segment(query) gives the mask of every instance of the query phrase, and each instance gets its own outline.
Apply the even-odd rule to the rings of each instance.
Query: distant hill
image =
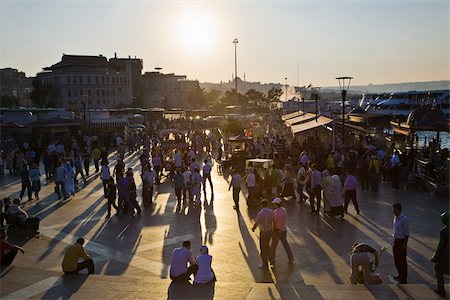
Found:
[[[446,80],[441,81],[417,82],[400,83],[359,86],[350,86],[349,94],[375,93],[404,92],[417,90],[418,91],[435,90],[450,89],[450,81]],[[265,93],[274,87],[283,89],[285,85],[277,83],[246,82],[245,82],[238,78],[238,90],[240,93],[244,93],[249,90],[252,89]],[[234,89],[235,85],[234,81],[227,81],[229,82],[215,83],[200,83],[201,87],[208,91],[215,89],[223,93],[228,90]],[[322,87],[321,93],[334,92],[338,91],[340,87]],[[299,91],[299,87],[295,87],[295,90]]]

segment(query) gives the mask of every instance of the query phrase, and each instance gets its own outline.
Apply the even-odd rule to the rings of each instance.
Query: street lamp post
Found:
[[[233,43],[235,46],[235,86],[236,98],[236,102],[237,104],[238,96],[238,91],[237,74],[237,48],[238,40],[236,37],[233,41]]]
[[[337,77],[336,79],[338,80],[341,93],[342,103],[342,140],[343,148],[345,145],[345,136],[344,138],[345,132],[345,102],[347,94],[351,81],[354,77],[344,76],[342,77]],[[346,84],[347,81],[347,86]]]
[[[85,98],[81,100],[81,102],[83,106],[84,122],[84,130],[86,135],[87,131],[87,116],[86,109],[87,101],[87,97],[86,95],[82,97]]]
[[[312,95],[315,101],[315,109],[316,121],[317,123],[318,115],[318,101],[320,98],[319,94],[320,88],[321,87],[312,87],[313,91]]]
[[[287,78],[285,78],[285,100],[287,103],[287,86],[288,88],[287,82]]]

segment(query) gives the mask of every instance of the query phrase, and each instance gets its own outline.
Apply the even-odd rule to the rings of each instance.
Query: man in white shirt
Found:
[[[253,167],[249,167],[247,176],[246,177],[245,182],[248,190],[247,205],[247,206],[251,206],[256,205],[256,196],[257,198],[256,191],[256,177],[254,173],[254,169]]]
[[[192,190],[191,172],[186,168],[184,168],[184,170],[182,174],[184,178],[184,182],[185,184],[182,190],[183,198],[183,203],[187,203],[186,201],[186,197],[189,197],[189,201],[192,202],[193,199]]]
[[[155,171],[151,168],[151,166],[147,164],[144,168],[144,172],[142,176],[143,187],[142,190],[142,196],[144,205],[149,204],[151,205],[152,203],[154,185],[157,176]]]
[[[261,203],[262,208],[255,218],[255,223],[252,229],[253,233],[258,226],[260,230],[260,249],[261,253],[262,265],[258,266],[259,268],[264,269],[268,269],[268,264],[270,256],[270,248],[269,243],[272,236],[273,220],[274,222],[273,211],[267,207],[268,205],[268,201],[264,199]]]
[[[191,251],[190,252],[191,245],[190,241],[184,241],[181,247],[174,249],[172,256],[170,270],[170,278],[174,281],[186,281],[190,280],[191,274],[197,274],[198,266],[194,257]],[[189,262],[189,267],[187,266]]]
[[[229,187],[228,191],[229,190],[233,187],[233,199],[235,204],[233,208],[238,211],[239,211],[239,194],[240,194],[242,178],[241,177],[237,172],[237,171],[233,169],[232,172],[232,178]]]
[[[395,265],[399,275],[393,277],[401,284],[407,284],[407,262],[406,258],[407,252],[407,245],[408,239],[410,235],[408,221],[405,215],[401,213],[402,207],[400,203],[395,203],[392,205],[393,209],[394,220],[393,223],[393,235],[394,239],[393,252]]]
[[[211,194],[214,194],[213,190],[213,186],[211,176],[211,171],[212,167],[211,166],[205,158],[204,162],[203,171],[203,189],[206,196],[206,180],[208,180],[210,185],[211,190]]]

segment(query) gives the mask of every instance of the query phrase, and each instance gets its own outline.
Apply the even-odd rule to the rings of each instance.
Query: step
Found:
[[[395,285],[389,284],[368,286],[344,284],[321,284],[307,285],[300,283],[291,283],[287,282],[279,283],[229,282],[218,281],[213,284],[201,285],[191,285],[187,283],[174,283],[169,279],[163,279],[156,276],[128,275],[115,276],[109,275],[65,275],[61,272],[19,268],[13,267],[1,280],[1,299],[43,298],[48,299],[66,298],[81,299],[130,299],[135,298],[142,299],[213,299],[318,299],[442,299],[432,291],[432,287],[422,284]]]

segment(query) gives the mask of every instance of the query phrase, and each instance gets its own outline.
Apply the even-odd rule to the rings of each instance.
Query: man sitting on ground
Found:
[[[0,231],[1,238],[0,251],[0,263],[2,267],[3,267],[11,265],[14,259],[18,252],[19,250],[23,255],[24,253],[24,249],[16,245],[14,245],[6,241],[7,237],[7,235],[6,230],[2,228]]]
[[[197,274],[198,266],[194,257],[191,251],[190,252],[191,245],[190,241],[184,241],[181,247],[174,249],[172,256],[171,262],[170,273],[170,278],[174,281],[189,281],[191,274]],[[189,267],[187,266],[189,262]]]
[[[93,261],[90,257],[86,252],[83,246],[85,241],[83,238],[79,238],[74,244],[68,247],[65,254],[62,264],[62,269],[66,274],[77,273],[81,270],[88,269],[89,274],[94,274],[94,265]],[[77,262],[81,258],[85,260],[81,262]]]
[[[28,217],[28,214],[21,208],[20,203],[20,199],[16,198],[13,201],[13,205],[10,206],[6,212],[6,214],[10,216],[19,227],[27,227],[31,229],[36,233],[38,233],[40,220],[38,217]]]

